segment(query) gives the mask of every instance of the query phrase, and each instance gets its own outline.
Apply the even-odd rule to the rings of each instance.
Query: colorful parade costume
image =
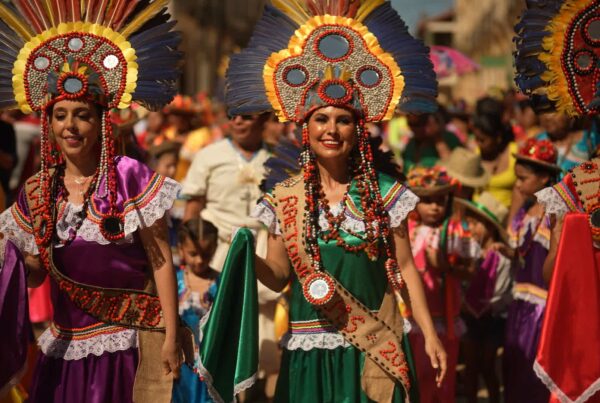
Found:
[[[460,318],[461,297],[460,280],[447,270],[433,265],[428,257],[428,252],[433,252],[441,259],[457,264],[459,260],[463,262],[478,259],[480,252],[480,247],[474,240],[462,221],[453,217],[450,211],[446,210],[446,216],[435,226],[426,225],[418,220],[409,220],[411,247],[416,267],[421,276],[428,307],[433,320],[436,332],[447,353],[448,371],[441,387],[436,387],[436,373],[425,350],[425,337],[415,321],[411,321],[412,328],[409,337],[415,360],[417,375],[421,389],[421,402],[454,401],[456,377],[456,367],[458,360],[459,340],[465,329],[464,324]],[[408,185],[419,197],[436,196],[446,197],[448,209],[456,181],[449,177],[445,169],[439,167],[427,168],[418,167],[411,170],[408,175]]]
[[[533,365],[539,342],[542,324],[544,319],[547,291],[543,278],[543,266],[548,252],[550,241],[550,222],[543,212],[532,214],[530,210],[536,203],[527,201],[510,223],[508,232],[510,245],[520,257],[515,260],[515,282],[513,288],[513,301],[508,308],[508,312],[504,350],[504,370],[505,393],[508,400],[518,402],[544,402],[548,400],[549,393],[533,371]],[[515,156],[518,163],[530,164],[548,171],[549,175],[557,175],[561,169],[556,165],[557,151],[549,141],[543,140],[528,139]]]
[[[204,316],[208,313],[216,295],[218,287],[218,275],[210,269],[215,275],[211,276],[210,285],[207,291],[203,294],[191,290],[188,283],[186,269],[182,267],[177,273],[177,281],[179,301],[179,314],[186,325],[190,327],[193,331],[196,344],[200,346],[200,322]],[[206,385],[200,379],[194,370],[185,365],[181,367],[180,379],[176,381],[174,388],[173,403],[185,403],[189,402],[200,403],[211,402]]]
[[[40,112],[42,124],[40,172],[27,180],[14,205],[0,216],[0,230],[22,253],[38,255],[51,280],[54,315],[51,326],[38,340],[42,353],[38,363],[29,401],[59,402],[144,400],[151,396],[156,401],[170,401],[172,380],[164,378],[153,368],[160,367],[156,351],[164,339],[164,323],[160,302],[154,289],[149,260],[139,234],[139,230],[152,226],[171,206],[179,190],[178,183],[151,172],[145,165],[128,158],[116,156],[109,112],[111,108],[126,108],[134,101],[153,109],[168,103],[174,95],[180,54],[176,49],[180,39],[162,1],[77,1],[16,1],[0,5],[2,43],[0,49],[4,56],[0,62],[0,84],[6,89],[0,96],[0,108],[18,108],[25,112]],[[101,121],[100,162],[80,205],[69,202],[64,180],[65,164],[49,135],[49,118],[52,106],[63,99],[94,103]]]
[[[597,208],[598,179],[600,175],[598,161],[592,160],[575,168],[558,184],[537,193],[538,201],[546,206],[546,214],[562,221],[562,231],[554,266],[546,308],[546,318],[542,330],[535,365],[536,373],[552,393],[552,401],[571,402],[600,401],[600,365],[597,360],[589,358],[599,355],[600,316],[597,311],[600,304],[600,253],[596,240],[598,231]],[[517,85],[531,97],[537,111],[559,111],[573,116],[596,115],[600,110],[598,72],[600,3],[596,0],[528,1],[528,8],[517,28]]]
[[[402,321],[395,298],[403,283],[392,249],[392,228],[399,227],[419,199],[394,178],[376,171],[365,123],[389,120],[398,106],[406,112],[430,112],[435,109],[436,81],[426,47],[409,36],[406,27],[389,2],[380,0],[346,1],[280,1],[266,7],[248,47],[232,58],[227,76],[228,80],[226,97],[230,114],[252,114],[274,110],[282,121],[293,121],[302,127],[301,174],[279,182],[267,193],[253,214],[267,224],[271,233],[281,235],[294,271],[291,276],[290,333],[284,340],[284,355],[276,392],[276,401],[401,401],[418,399]],[[223,273],[221,287],[204,333],[211,343],[203,341],[201,374],[213,381],[212,395],[228,401],[252,381],[252,373],[247,365],[244,377],[240,365],[253,361],[252,351],[238,352],[238,357],[225,350],[226,356],[237,360],[230,364],[215,358],[225,346],[217,342],[219,330],[230,330],[233,341],[252,334],[253,325],[247,319],[257,305],[239,295],[228,297],[249,305],[238,312],[227,308],[227,314],[238,318],[234,329],[226,326],[220,313],[233,303],[223,296],[234,271],[244,279],[236,282],[246,285],[255,274],[233,265],[247,249],[248,233],[243,231],[234,239]],[[341,204],[332,207],[319,197],[320,183],[314,155],[309,145],[307,121],[313,111],[326,106],[340,107],[354,111],[356,118],[356,169]],[[250,296],[256,288],[245,288]]]

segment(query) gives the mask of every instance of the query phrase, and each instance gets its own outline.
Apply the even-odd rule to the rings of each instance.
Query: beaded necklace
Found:
[[[357,186],[360,195],[362,211],[364,215],[365,233],[363,240],[359,246],[348,245],[339,234],[339,229],[329,234],[329,239],[335,239],[337,245],[350,252],[357,253],[362,250],[366,252],[370,259],[375,260],[383,253],[386,258],[385,263],[386,275],[390,284],[394,290],[398,291],[403,288],[404,284],[395,256],[389,218],[381,196],[376,172],[374,168],[372,151],[369,141],[369,134],[364,128],[364,121],[360,121],[357,125],[358,148],[360,161],[358,171]],[[303,123],[302,140],[303,148],[300,158],[300,163],[304,170],[304,184],[307,201],[304,214],[305,228],[304,238],[311,265],[319,272],[324,272],[320,248],[318,244],[320,204],[324,203],[328,206],[327,200],[320,201],[322,193],[319,175],[315,156],[309,146],[308,125]],[[328,220],[330,229],[336,229],[344,217],[343,210],[341,215],[334,217],[329,211]],[[379,249],[383,244],[383,251]]]
[[[95,190],[98,179],[99,173],[97,168],[88,187],[83,196],[83,206],[80,212],[76,213],[77,221],[74,227],[69,229],[69,235],[66,240],[58,239],[58,241],[61,245],[66,246],[70,245],[75,239],[79,230],[86,218],[90,201]],[[57,196],[61,196],[66,203],[69,193],[64,183],[65,171],[65,165],[59,165],[56,170],[56,172]],[[55,203],[53,208],[54,210],[53,215],[55,223],[58,215],[57,211],[59,203]]]

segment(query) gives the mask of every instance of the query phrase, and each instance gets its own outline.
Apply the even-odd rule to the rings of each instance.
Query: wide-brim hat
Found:
[[[505,243],[508,241],[508,235],[502,223],[509,213],[507,207],[502,204],[489,192],[482,192],[476,201],[472,201],[461,198],[455,198],[454,201],[456,204],[464,207],[493,226],[497,230],[499,235]]]
[[[533,158],[520,155],[516,153],[513,153],[513,155],[517,160],[518,161],[523,161],[531,163],[542,167],[552,171],[556,173],[558,173],[562,172],[562,170],[559,166],[555,164],[549,163]]]
[[[518,153],[513,153],[513,156],[519,161],[527,162],[549,170],[556,173],[560,173],[562,171],[561,167],[554,163],[557,159],[558,154],[553,144],[548,140],[538,140],[530,137],[519,150]]]
[[[490,177],[490,173],[485,170],[481,164],[481,156],[463,147],[457,147],[452,152],[449,158],[445,161],[441,161],[439,165],[445,168],[449,176],[462,184],[462,185],[474,188],[480,188],[484,187],[489,183]]]
[[[182,144],[176,142],[170,141],[164,141],[158,145],[151,146],[148,150],[149,155],[153,158],[158,158],[162,155],[170,152],[178,154]]]
[[[424,197],[448,193],[453,191],[455,187],[455,183],[448,175],[445,169],[435,166],[430,168],[420,167],[415,167],[408,172],[407,179],[407,183],[410,188],[417,196]]]

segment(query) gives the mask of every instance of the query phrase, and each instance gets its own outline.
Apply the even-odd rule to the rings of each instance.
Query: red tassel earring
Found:
[[[109,211],[103,217],[100,226],[100,230],[103,236],[108,240],[113,242],[121,240],[125,237],[124,228],[124,219],[122,213],[119,212],[117,206],[117,185],[115,159],[114,141],[110,119],[108,111],[104,110],[102,118],[102,146],[100,164],[100,177],[104,179],[99,181],[99,186],[104,188],[104,197],[108,197],[109,205]]]

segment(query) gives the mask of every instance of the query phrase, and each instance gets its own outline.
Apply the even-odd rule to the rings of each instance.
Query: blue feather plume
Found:
[[[514,40],[516,44],[516,50],[514,54],[516,75],[515,82],[522,92],[530,96],[534,109],[538,112],[554,110],[554,103],[543,93],[547,83],[540,77],[547,69],[546,65],[538,59],[538,55],[547,51],[543,47],[543,39],[552,34],[547,29],[548,25],[560,10],[563,1],[533,0],[528,0],[526,10],[520,21],[515,27],[516,36]]]
[[[177,48],[182,40],[179,32],[170,30],[174,27],[175,22],[166,22],[171,16],[164,10],[149,21],[128,39],[136,52],[138,67],[138,76],[137,85],[133,96],[134,100],[150,110],[157,110],[172,101],[177,92],[175,83],[180,75],[179,65],[183,54]]]
[[[267,192],[274,188],[276,184],[292,176],[299,174],[301,170],[299,159],[301,152],[301,138],[300,131],[295,132],[295,138],[291,140],[286,138],[282,140],[272,151],[272,156],[264,164],[266,172],[260,187],[263,192]]]
[[[274,53],[286,48],[290,38],[299,26],[272,5],[266,5],[262,17],[258,22],[248,45],[245,49],[231,57],[227,74],[227,80],[225,100],[231,115],[260,113],[272,110],[272,107],[267,98],[263,80],[263,68],[268,58]]]
[[[381,47],[393,56],[401,70],[405,80],[405,86],[398,107],[403,111],[409,113],[423,113],[434,112],[437,108],[436,98],[437,94],[437,80],[429,54],[429,48],[424,45],[422,41],[416,39],[411,36],[405,23],[392,7],[390,2],[385,2],[365,18],[364,23],[367,27],[377,38]]]

